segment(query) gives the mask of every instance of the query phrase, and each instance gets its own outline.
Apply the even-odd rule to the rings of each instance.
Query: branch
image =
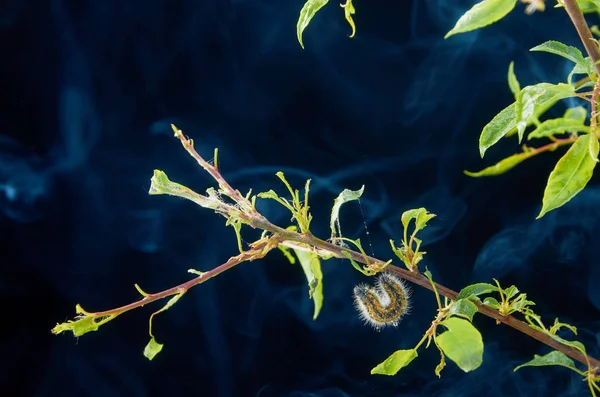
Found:
[[[78,306],[79,319],[58,325],[51,331],[55,334],[66,331],[73,331],[76,336],[95,330],[101,325],[128,311],[173,295],[181,295],[193,287],[243,262],[263,258],[266,254],[279,245],[293,245],[299,243],[321,256],[329,255],[341,259],[350,259],[362,263],[375,272],[383,270],[394,273],[411,282],[432,291],[436,289],[439,294],[454,301],[459,293],[439,284],[433,283],[418,271],[411,271],[395,266],[383,261],[315,237],[310,232],[300,233],[282,228],[272,223],[259,213],[254,206],[254,199],[250,200],[228,184],[218,170],[216,158],[214,166],[210,164],[195,151],[192,140],[187,138],[173,126],[176,136],[188,152],[218,183],[220,188],[219,192],[233,200],[234,204],[224,203],[214,191],[206,196],[200,195],[181,185],[169,181],[166,175],[154,172],[152,194],[168,194],[185,198],[226,217],[229,225],[238,222],[271,233],[250,244],[249,249],[231,258],[223,264],[209,271],[202,273],[195,271],[199,276],[182,284],[154,294],[147,294],[139,290],[145,297],[137,301],[114,309],[98,312],[85,312]],[[590,356],[585,356],[576,349],[558,342],[542,332],[533,329],[526,323],[511,316],[503,316],[497,310],[476,302],[479,312],[511,327],[563,353],[596,371],[600,368],[600,361]],[[78,322],[82,323],[78,330],[77,326]],[[556,141],[549,145],[557,145]]]
[[[587,52],[590,57],[599,76],[600,76],[600,66],[598,62],[600,59],[600,51],[585,20],[585,18],[576,0],[563,0],[565,9],[574,25],[581,40]]]
[[[303,235],[286,230],[274,225],[267,221],[267,223],[261,223],[258,227],[280,236],[282,240],[300,242],[311,245],[319,250],[330,252],[336,257],[342,259],[347,259],[346,255],[342,254],[343,251],[351,256],[354,261],[376,267],[385,267],[387,271],[394,273],[411,282],[427,289],[434,291],[433,287],[429,280],[423,275],[417,272],[412,272],[396,266],[390,265],[385,266],[385,262],[381,260],[371,257],[365,257],[361,253],[340,247],[311,235]],[[576,349],[558,342],[542,332],[533,329],[526,323],[517,319],[512,316],[503,316],[496,310],[485,305],[476,303],[479,312],[484,315],[509,326],[561,352],[587,366],[589,361],[590,368],[600,369],[600,361],[588,355],[587,358],[580,352]],[[437,283],[434,283],[439,294],[452,300],[456,300],[457,292]]]

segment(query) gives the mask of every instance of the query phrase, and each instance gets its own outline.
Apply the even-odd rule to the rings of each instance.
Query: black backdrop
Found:
[[[0,11],[2,54],[0,140],[0,292],[3,395],[15,396],[463,396],[586,396],[585,384],[565,370],[529,368],[513,374],[512,368],[549,349],[512,330],[476,316],[485,341],[484,364],[467,375],[450,362],[438,380],[433,372],[439,356],[431,348],[395,377],[371,376],[369,370],[395,350],[414,346],[436,312],[433,294],[413,287],[413,312],[398,328],[376,332],[361,323],[352,307],[351,288],[365,279],[346,261],[334,260],[324,263],[325,305],[315,322],[302,269],[287,263],[280,253],[243,265],[191,290],[173,308],[155,318],[154,333],[165,349],[152,363],[143,357],[149,314],[160,305],[138,309],[81,338],[50,335],[52,326],[73,317],[76,302],[94,312],[137,300],[134,282],[153,293],[190,279],[186,269],[209,270],[236,253],[234,235],[220,217],[177,198],[146,195],[153,169],[162,169],[173,179],[202,192],[212,183],[172,136],[171,121],[195,139],[197,149],[208,158],[218,146],[222,173],[241,191],[285,190],[273,174],[281,169],[297,187],[312,177],[313,232],[326,238],[331,201],[344,188],[367,186],[360,205],[349,205],[343,210],[342,227],[349,237],[371,238],[366,250],[382,258],[391,258],[388,239],[400,239],[399,215],[408,208],[424,206],[437,215],[423,236],[427,266],[439,282],[455,289],[475,281],[491,281],[492,276],[526,291],[549,322],[556,316],[577,326],[591,354],[599,356],[600,263],[596,255],[600,196],[596,178],[572,203],[536,221],[545,181],[559,154],[545,154],[497,178],[476,180],[464,176],[462,169],[477,170],[519,149],[514,138],[491,149],[484,160],[479,159],[477,142],[481,127],[512,100],[505,78],[511,59],[522,85],[564,80],[569,63],[551,55],[527,52],[531,47],[551,38],[579,45],[564,10],[552,9],[526,17],[522,4],[505,20],[484,30],[442,40],[472,0],[355,1],[358,32],[352,40],[337,1],[325,6],[305,33],[305,51],[296,42],[295,24],[303,0],[83,1],[6,1]],[[272,202],[259,207],[273,221],[286,226],[290,217]]]

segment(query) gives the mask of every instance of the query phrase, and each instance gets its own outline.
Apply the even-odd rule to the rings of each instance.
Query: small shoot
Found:
[[[437,215],[430,213],[424,208],[419,208],[406,211],[402,214],[401,220],[404,230],[402,243],[402,247],[396,247],[394,241],[390,240],[393,252],[405,265],[411,272],[418,272],[418,264],[423,258],[423,256],[427,253],[420,251],[421,240],[416,237],[417,233],[422,230],[427,226],[427,222]],[[414,220],[414,228],[409,237],[408,230],[409,226],[412,220]]]
[[[306,181],[304,195],[304,201],[300,201],[300,193],[298,189],[293,189],[281,171],[276,173],[276,175],[284,184],[290,193],[292,198],[291,204],[286,198],[282,198],[277,195],[277,193],[271,190],[257,194],[259,198],[266,198],[275,200],[290,211],[302,234],[310,234],[309,226],[312,220],[312,216],[309,211],[308,199],[309,191],[310,179]]]
[[[500,297],[500,301],[499,301],[492,297],[488,297],[484,299],[483,303],[488,306],[498,310],[501,315],[508,316],[516,312],[523,312],[531,306],[535,305],[535,303],[526,299],[527,295],[524,293],[519,294],[519,291],[517,287],[513,285],[503,290],[498,282],[495,278],[494,280],[497,286]]]
[[[507,78],[509,87],[511,91],[515,97],[516,100],[516,98],[521,89],[520,85],[514,72],[514,61],[510,61],[512,62],[509,65],[508,74]]]
[[[342,254],[348,258],[351,262],[354,268],[362,273],[367,276],[371,276],[385,269],[386,266],[392,263],[392,260],[390,260],[381,265],[373,263],[370,261],[369,257],[361,246],[360,239],[353,240],[348,238],[338,237],[336,240],[348,242],[352,243],[359,251],[363,257],[364,261],[366,262],[366,266],[363,267],[356,262],[348,251],[341,251]]]

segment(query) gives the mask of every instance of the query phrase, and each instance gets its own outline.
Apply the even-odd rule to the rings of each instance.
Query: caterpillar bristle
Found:
[[[387,327],[396,327],[404,316],[410,312],[410,290],[401,278],[389,273],[384,272],[377,275],[374,287],[363,283],[356,286],[353,291],[355,307],[359,313],[359,317],[367,324],[378,330]]]

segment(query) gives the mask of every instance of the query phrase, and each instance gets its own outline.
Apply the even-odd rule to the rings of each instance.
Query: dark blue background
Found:
[[[305,33],[305,51],[296,42],[295,25],[304,0],[84,1],[6,1],[0,11],[2,56],[0,139],[0,287],[2,368],[0,389],[9,396],[398,396],[586,396],[586,385],[566,370],[528,368],[513,374],[512,368],[549,349],[527,337],[483,317],[475,317],[485,341],[484,364],[468,375],[449,362],[440,380],[433,373],[439,357],[434,349],[424,350],[412,365],[394,377],[371,376],[368,371],[395,350],[414,346],[436,313],[433,294],[413,287],[413,313],[397,328],[376,332],[361,324],[352,306],[352,287],[365,279],[346,261],[334,260],[324,263],[325,303],[318,321],[312,321],[312,305],[302,271],[274,252],[264,260],[245,264],[191,290],[172,309],[154,318],[154,333],[165,349],[152,363],[143,357],[148,317],[160,304],[135,310],[81,338],[49,334],[55,324],[73,317],[76,302],[91,311],[105,310],[139,299],[133,283],[153,293],[190,279],[187,269],[209,270],[236,253],[234,234],[218,216],[177,198],[146,195],[153,169],[162,169],[173,179],[201,192],[213,184],[171,135],[171,121],[195,140],[198,151],[210,159],[214,147],[219,147],[222,173],[241,191],[284,190],[274,174],[281,169],[298,188],[312,177],[313,232],[328,237],[328,212],[336,195],[344,188],[367,187],[360,204],[343,208],[342,226],[347,236],[367,241],[362,213],[370,234],[369,254],[390,258],[389,238],[400,240],[399,215],[408,208],[424,206],[437,215],[423,236],[427,265],[437,281],[457,290],[468,283],[495,278],[524,290],[550,324],[555,316],[576,326],[591,355],[599,356],[600,309],[598,244],[600,191],[595,177],[588,188],[569,204],[535,222],[547,176],[560,154],[552,153],[533,159],[503,176],[478,180],[465,177],[463,169],[478,170],[519,149],[514,137],[491,149],[482,161],[476,144],[482,127],[513,99],[505,81],[508,64],[513,59],[522,85],[563,81],[570,66],[567,60],[527,50],[549,38],[580,46],[564,10],[551,9],[528,17],[521,3],[507,19],[484,30],[443,40],[444,35],[473,0],[355,1],[358,32],[353,40],[337,1],[324,7]],[[271,221],[286,227],[290,214],[267,201],[259,207]]]

